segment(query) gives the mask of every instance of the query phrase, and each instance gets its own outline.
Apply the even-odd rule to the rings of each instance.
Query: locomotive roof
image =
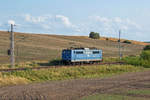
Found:
[[[99,49],[94,47],[86,48],[81,48],[83,47],[79,48],[75,48],[71,47],[71,48],[65,50],[96,50],[94,49],[98,50]]]

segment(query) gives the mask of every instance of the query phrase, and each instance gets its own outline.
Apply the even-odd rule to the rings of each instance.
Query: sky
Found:
[[[88,36],[91,31],[98,32],[101,36],[110,37],[118,37],[118,31],[121,30],[121,38],[123,38],[131,40],[146,41],[150,41],[150,27],[149,29],[150,23],[150,0],[1,0],[0,3],[0,30],[8,31],[10,28],[10,23],[12,23],[16,25],[14,31],[19,32],[48,34],[67,35],[73,35]]]

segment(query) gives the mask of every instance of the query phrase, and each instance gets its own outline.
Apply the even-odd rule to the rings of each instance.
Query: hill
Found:
[[[55,35],[37,34],[19,33],[15,33],[15,49],[16,61],[19,62],[29,61],[36,60],[50,60],[57,59],[61,57],[61,50],[66,48],[75,47],[96,47],[103,50],[104,57],[114,57],[118,56],[118,43],[115,41],[118,39],[109,38],[111,39],[107,40],[104,37],[98,40],[91,39],[85,36],[71,36]],[[9,41],[10,34],[7,32],[0,31],[0,62],[3,63],[8,63],[9,61],[9,56],[7,56],[7,50],[9,49],[10,39]],[[122,53],[125,55],[136,55],[140,53],[140,52],[143,48],[145,44],[145,43],[135,41],[133,44],[131,44],[121,43],[122,49]]]

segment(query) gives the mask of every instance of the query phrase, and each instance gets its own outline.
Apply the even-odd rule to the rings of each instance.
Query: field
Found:
[[[122,75],[118,77],[119,79],[120,80],[115,80],[117,81],[113,83],[113,79],[107,83],[103,82],[106,84],[110,84],[112,81],[112,84],[116,84],[116,86],[112,87],[105,88],[105,90],[102,89],[102,88],[93,94],[89,96],[84,97],[80,100],[149,100],[150,96],[150,86],[149,88],[150,82],[148,76],[150,73],[150,71],[145,71],[147,72],[133,73],[128,75],[126,74],[127,75]]]
[[[28,79],[29,83],[32,82],[41,82],[39,83],[34,83],[27,85],[21,85],[1,87],[0,90],[0,99],[5,100],[15,99],[22,100],[26,99],[29,100],[83,100],[149,100],[150,96],[150,76],[149,78],[150,73],[149,69],[143,69],[142,67],[126,66],[122,65],[122,66],[113,65],[115,66],[99,66],[92,68],[90,67],[73,68],[59,69],[61,70],[56,69],[45,71],[29,71],[23,72],[1,73],[6,77],[13,77],[11,76],[17,77],[21,77],[24,79]],[[48,81],[43,83],[43,80],[56,80],[54,81]],[[66,79],[60,81],[60,77],[62,79]],[[84,68],[84,71],[80,71],[83,69]]]
[[[36,60],[41,61],[50,61],[56,59],[60,59],[61,57],[61,53],[62,49],[73,47],[96,47],[103,50],[104,57],[117,57],[118,55],[118,46],[117,39],[111,38],[110,37],[107,41],[105,37],[103,37],[98,40],[94,40],[89,38],[85,36],[72,36],[54,35],[47,35],[35,34],[15,33],[15,48],[16,62],[24,62]],[[7,56],[7,51],[9,48],[10,41],[9,40],[10,35],[8,32],[4,32],[0,31],[0,60],[1,64],[4,63],[9,63],[9,56]],[[141,51],[146,43],[139,42],[135,41],[133,41],[132,40],[133,44],[130,44],[122,43],[122,52],[124,56],[129,55],[138,55]]]
[[[37,70],[32,70],[28,68],[32,67],[43,66],[48,66],[55,63],[61,59],[61,51],[66,48],[75,47],[96,47],[103,50],[104,62],[110,62],[118,60],[118,45],[117,39],[113,38],[109,38],[103,37],[97,40],[91,39],[85,36],[74,36],[52,35],[31,34],[23,33],[15,33],[15,46],[16,64],[15,68],[26,67],[26,71],[2,72],[0,74],[0,99],[3,100],[17,99],[20,100],[149,100],[150,96],[150,74],[149,63],[145,64],[149,67],[142,66],[146,61],[138,65],[130,63],[134,61],[140,62],[138,60],[130,59],[124,59],[129,63],[122,65],[94,65],[75,67],[71,66],[67,67],[56,68]],[[0,69],[6,68],[10,68],[9,62],[9,58],[7,55],[7,51],[9,48],[9,33],[0,31]],[[131,40],[132,44],[121,43],[121,49],[124,56],[128,56],[138,59],[134,56],[141,54],[142,49],[147,43],[140,42]],[[124,38],[120,41],[123,42]],[[49,63],[52,61],[54,63]]]

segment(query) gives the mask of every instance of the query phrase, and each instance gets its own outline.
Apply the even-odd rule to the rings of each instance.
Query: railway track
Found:
[[[90,66],[97,65],[111,65],[122,64],[126,64],[123,62],[108,62],[110,63],[107,62],[105,63],[94,64],[90,64],[76,65],[63,65],[49,66],[44,66],[29,68],[16,68],[4,69],[0,69],[0,72],[7,72],[20,71],[33,70],[47,69],[54,68],[67,67],[78,67],[76,66],[80,67],[78,66],[84,66],[82,65],[87,66],[92,65]]]

